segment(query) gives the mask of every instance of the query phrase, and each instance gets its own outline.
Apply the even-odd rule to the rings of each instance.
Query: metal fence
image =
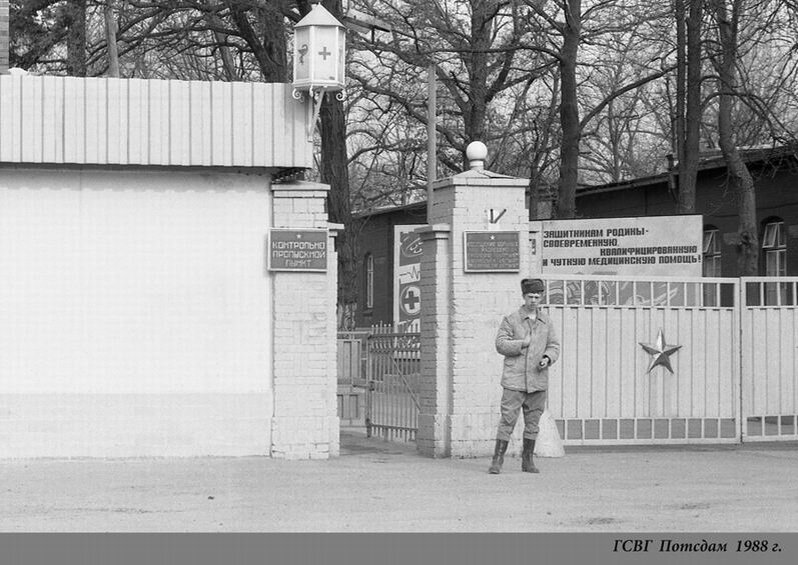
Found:
[[[370,330],[357,330],[353,331],[339,331],[337,339],[337,377],[339,385],[363,386],[366,379],[366,341],[370,333]]]
[[[378,436],[388,440],[415,441],[418,424],[420,377],[420,333],[397,333],[389,326],[375,326],[367,339],[367,382],[365,423],[368,437]]]
[[[369,330],[347,331],[338,333],[337,346],[337,378],[338,382],[337,393],[337,412],[342,426],[363,426],[365,421],[365,393],[367,378],[366,340],[369,334]]]
[[[654,280],[633,277],[559,276],[547,278],[546,306],[561,334],[562,358],[552,367],[548,404],[565,445],[677,443],[727,443],[745,441],[798,440],[798,277],[705,278]],[[415,441],[417,429],[420,385],[420,333],[398,333],[390,326],[377,326],[357,335],[339,336],[339,383],[359,395],[355,410],[368,435],[390,440]],[[667,345],[681,346],[670,359],[673,371],[651,366],[651,357],[640,345],[655,343],[661,331]]]
[[[798,277],[748,277],[741,279],[741,390],[743,421],[742,440],[747,442],[798,440]]]

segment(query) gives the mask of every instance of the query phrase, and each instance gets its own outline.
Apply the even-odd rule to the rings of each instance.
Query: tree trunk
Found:
[[[352,319],[357,302],[357,281],[358,269],[357,230],[352,218],[349,188],[348,163],[345,140],[346,136],[343,103],[335,98],[335,94],[326,94],[320,110],[321,130],[321,181],[330,185],[330,191],[328,195],[328,214],[330,222],[344,224],[344,230],[338,236],[337,242],[338,260],[338,299],[339,309],[344,311],[343,319]]]
[[[106,38],[108,61],[108,76],[113,77],[120,77],[119,60],[117,42],[117,34],[118,28],[115,15],[115,0],[106,0],[104,11],[104,15]]]
[[[330,191],[328,195],[328,215],[331,222],[344,224],[344,231],[339,234],[337,243],[338,259],[338,297],[339,319],[353,320],[357,302],[357,282],[359,259],[357,244],[357,227],[352,218],[348,166],[346,123],[343,103],[332,94],[326,94],[320,110],[321,162],[321,181],[330,185]],[[324,0],[323,5],[335,17],[340,21],[342,17],[341,0]]]
[[[71,0],[67,3],[65,17],[68,30],[67,37],[67,48],[66,71],[69,76],[74,76],[85,77],[87,73],[86,42],[86,0]]]
[[[206,20],[213,31],[214,38],[217,44],[222,63],[222,67],[225,79],[231,82],[239,80],[238,74],[230,47],[227,45],[229,38],[228,34],[223,33],[224,25],[218,16],[216,12],[209,11],[205,15]]]
[[[686,90],[685,125],[683,131],[684,138],[682,148],[679,155],[679,189],[678,210],[680,214],[695,214],[696,182],[699,162],[701,113],[701,29],[703,13],[703,0],[690,0],[690,11],[686,23]]]
[[[289,82],[289,77],[285,36],[285,25],[283,13],[273,5],[266,5],[260,8],[256,17],[262,22],[264,31],[262,38],[258,35],[250,20],[249,6],[235,0],[227,0],[231,18],[243,39],[254,55],[265,82]]]
[[[739,218],[737,252],[738,271],[741,276],[754,276],[758,275],[759,246],[756,210],[756,197],[753,180],[737,149],[733,131],[732,112],[734,98],[736,90],[737,36],[736,32],[739,13],[739,0],[735,0],[732,19],[728,13],[725,0],[712,0],[716,18],[720,43],[720,54],[716,64],[719,80],[719,103],[718,116],[719,144],[727,166],[727,177],[729,185],[738,199],[738,212]]]
[[[493,18],[495,14],[495,0],[472,3],[470,46],[471,51],[466,58],[469,81],[469,94],[467,102],[468,111],[464,113],[464,132],[466,145],[473,141],[480,141],[485,142],[485,123],[487,114],[488,80],[488,51],[491,44],[493,25]],[[464,166],[462,170],[467,170],[469,165],[463,151]]]
[[[687,46],[686,33],[686,16],[684,0],[673,0],[675,26],[676,30],[676,58],[675,91],[676,92],[673,124],[672,125],[672,145],[676,162],[676,174],[669,177],[674,185],[670,187],[681,201],[681,187],[684,180],[685,134],[685,112],[684,108],[686,97],[686,68],[687,64],[686,55]]]
[[[565,23],[563,27],[563,43],[559,63],[562,85],[560,112],[562,135],[557,213],[557,218],[573,218],[576,214],[576,191],[578,179],[580,132],[576,71],[578,46],[580,41],[581,21],[581,0],[567,0],[565,7]]]

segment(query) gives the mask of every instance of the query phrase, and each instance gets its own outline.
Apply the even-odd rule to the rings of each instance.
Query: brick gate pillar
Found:
[[[501,318],[521,304],[520,279],[529,273],[531,265],[528,212],[525,206],[525,192],[529,180],[507,177],[484,170],[483,165],[487,152],[483,143],[473,143],[467,148],[470,170],[435,183],[433,204],[427,226],[420,229],[423,248],[421,271],[421,386],[417,442],[418,451],[432,457],[471,457],[487,455],[492,452],[499,412],[502,359],[495,351],[494,340]],[[518,259],[514,268],[505,271],[501,259],[491,254],[497,250],[490,242],[484,246],[485,255],[478,257],[475,241],[507,238],[507,232],[518,233]],[[468,270],[465,261],[466,232],[472,232],[469,256],[473,261]]]
[[[334,238],[341,225],[329,223],[325,207],[329,185],[307,182],[272,184],[273,204],[273,228],[300,230],[328,229],[326,271],[271,271],[273,306],[272,362],[273,374],[273,408],[270,452],[272,457],[292,459],[321,459],[339,455],[339,420],[337,415],[336,338],[337,255],[334,251]]]

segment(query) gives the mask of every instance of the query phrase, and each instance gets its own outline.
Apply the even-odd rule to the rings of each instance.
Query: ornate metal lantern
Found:
[[[320,4],[313,4],[311,11],[295,25],[294,32],[293,66],[294,74],[294,98],[301,99],[303,92],[307,92],[313,107],[313,118],[309,125],[311,134],[313,125],[316,121],[324,92],[338,92],[338,98],[343,99],[343,91],[345,83],[345,26]]]

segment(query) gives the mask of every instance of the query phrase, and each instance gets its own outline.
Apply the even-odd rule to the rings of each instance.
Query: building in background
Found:
[[[762,276],[798,276],[798,154],[793,147],[746,149],[742,154],[754,179],[756,190],[760,246],[760,265],[758,274]],[[394,233],[395,227],[426,223],[426,201],[400,207],[375,211],[361,216],[365,221],[359,241],[363,270],[359,280],[357,325],[363,328],[376,323],[392,324],[399,321],[395,315],[397,288],[394,261],[397,245]],[[703,216],[702,273],[709,277],[738,277],[736,250],[738,215],[735,197],[726,185],[726,165],[720,153],[708,153],[703,156],[697,180],[695,213]],[[577,209],[581,218],[618,218],[675,215],[677,210],[676,189],[679,179],[669,172],[649,177],[581,188],[577,193]]]

